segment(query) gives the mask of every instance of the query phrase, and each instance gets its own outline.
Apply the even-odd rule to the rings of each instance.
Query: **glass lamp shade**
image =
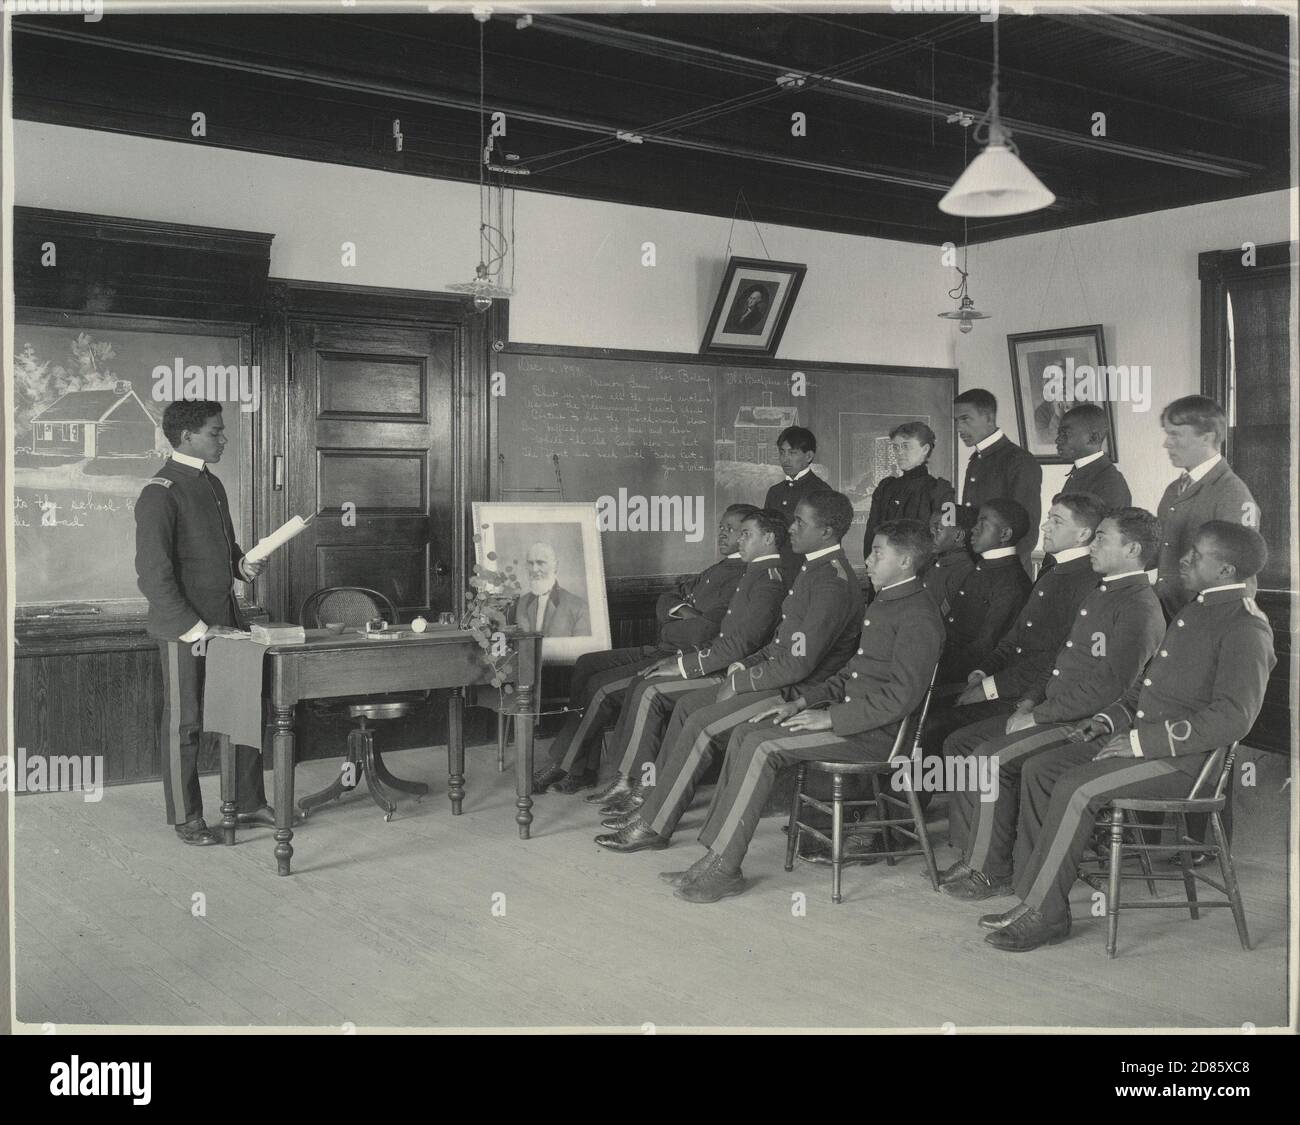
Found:
[[[1005,143],[990,143],[975,159],[939,202],[939,209],[948,214],[972,217],[1000,217],[1030,212],[1049,206],[1057,198],[1029,169]]]

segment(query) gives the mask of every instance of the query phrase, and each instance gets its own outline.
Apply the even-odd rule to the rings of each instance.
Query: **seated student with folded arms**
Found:
[[[690,803],[694,789],[712,759],[715,739],[726,740],[730,731],[773,703],[795,698],[840,670],[857,647],[864,604],[860,584],[840,544],[852,524],[853,508],[848,498],[837,491],[814,492],[799,502],[789,530],[791,549],[806,558],[784,603],[775,638],[752,655],[731,664],[723,683],[686,694],[676,705],[664,738],[655,788],[626,825],[609,835],[596,836],[596,842],[609,850],[626,852],[667,847],[675,825]]]
[[[787,703],[774,699],[731,733],[722,772],[699,840],[708,850],[689,868],[660,876],[676,888],[677,897],[696,903],[711,903],[746,889],[740,867],[780,768],[797,762],[813,760],[886,761],[901,723],[920,705],[930,684],[945,636],[940,613],[917,579],[932,549],[928,529],[918,521],[901,520],[884,523],[878,530],[865,566],[878,592],[863,621],[859,647],[840,671],[823,682],[800,687],[798,696]]]
[[[656,608],[659,644],[582,654],[575,663],[570,688],[571,713],[549,748],[550,765],[534,773],[533,788],[538,794],[553,786],[556,792],[573,793],[595,784],[602,731],[615,719],[624,694],[637,672],[655,663],[663,655],[681,647],[706,644],[714,637],[746,567],[736,547],[743,519],[757,511],[752,505],[736,504],[726,509],[718,526],[717,545],[721,560],[679,584],[676,590],[661,595]]]
[[[1146,669],[1123,696],[1074,729],[1070,745],[1035,759],[1023,769],[1015,857],[1015,894],[1021,901],[1008,912],[981,917],[980,925],[994,931],[985,940],[999,950],[1021,952],[1068,937],[1071,927],[1069,894],[1101,808],[1116,797],[1185,798],[1209,754],[1246,737],[1259,714],[1270,672],[1276,662],[1272,629],[1247,592],[1246,583],[1262,569],[1268,555],[1263,539],[1254,529],[1222,520],[1203,523],[1180,567],[1190,600],[1175,616]]]
[[[925,754],[938,754],[948,734],[977,722],[1009,715],[1029,689],[1040,686],[1049,677],[1058,651],[1067,639],[1082,600],[1100,581],[1088,551],[1095,531],[1106,512],[1094,496],[1078,494],[1055,495],[1042,528],[1044,549],[1055,558],[1055,564],[1042,570],[1014,624],[979,667],[968,674],[966,689],[957,697],[933,701],[921,736]],[[991,724],[994,733],[1003,733]]]
[[[937,685],[964,685],[970,673],[987,659],[1013,623],[1027,599],[1031,583],[1017,555],[1016,546],[1028,533],[1028,513],[1017,501],[1007,499],[989,499],[981,505],[971,537],[971,551],[978,557],[971,572],[952,596],[945,620],[946,640],[938,675]]]
[[[953,599],[967,576],[974,568],[975,560],[970,551],[970,536],[978,517],[978,509],[945,504],[929,517],[929,528],[935,553],[921,580],[923,585],[930,593],[941,613],[946,616]]]
[[[948,807],[952,844],[963,849],[963,858],[940,876],[948,894],[973,901],[1010,892],[1012,849],[1022,772],[1026,764],[1067,744],[1073,725],[1124,694],[1153,654],[1164,631],[1163,613],[1144,569],[1154,564],[1160,536],[1157,518],[1142,509],[1125,508],[1101,521],[1090,548],[1091,567],[1101,580],[1082,601],[1049,675],[1027,685],[1008,719],[999,715],[956,731],[944,743],[944,755],[986,757],[997,764],[998,782],[995,801],[971,790],[953,793]]]
[[[685,648],[641,673],[628,691],[610,746],[610,757],[618,763],[615,779],[586,801],[604,803],[603,812],[617,812],[639,807],[652,783],[643,778],[643,766],[657,758],[665,730],[677,701],[686,693],[722,681],[721,673],[734,661],[743,660],[760,649],[770,638],[780,617],[781,606],[796,571],[793,564],[784,564],[780,558],[788,540],[786,522],[779,512],[763,509],[744,519],[737,546],[747,566],[722,621],[718,635],[707,647]]]

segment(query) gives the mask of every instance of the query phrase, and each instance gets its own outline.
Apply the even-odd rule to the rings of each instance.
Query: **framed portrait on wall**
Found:
[[[737,257],[729,258],[701,348],[701,354],[744,355],[774,357],[790,315],[807,267],[803,264]]]
[[[504,574],[519,591],[507,615],[508,622],[544,634],[543,655],[550,663],[571,664],[583,653],[610,649],[611,639],[602,550],[595,503],[556,503],[474,502],[476,562],[482,567]]]
[[[1007,335],[1013,388],[1021,445],[1042,464],[1065,464],[1069,461],[1059,453],[1056,441],[1061,417],[1073,407],[1089,401],[1103,407],[1107,421],[1106,452],[1113,461],[1118,458],[1102,325],[1095,325]]]

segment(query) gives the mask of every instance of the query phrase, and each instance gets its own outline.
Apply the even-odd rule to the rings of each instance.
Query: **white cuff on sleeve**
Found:
[[[178,638],[181,643],[191,643],[200,639],[207,631],[207,626],[201,619],[197,624]]]
[[[1137,728],[1132,728],[1129,733],[1129,737],[1130,745],[1136,757],[1144,757],[1139,738]]]
[[[995,677],[987,676],[980,682],[984,691],[985,699],[990,701],[997,700],[999,697],[995,682]]]

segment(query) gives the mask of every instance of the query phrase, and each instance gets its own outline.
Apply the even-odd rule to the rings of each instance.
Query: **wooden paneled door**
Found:
[[[415,615],[454,609],[455,417],[453,407],[457,331],[452,326],[431,328],[340,321],[289,319],[288,456],[284,486],[289,513],[316,516],[309,528],[290,544],[287,609],[294,620],[305,598],[317,588],[350,585],[370,587],[389,595],[406,621]]]

